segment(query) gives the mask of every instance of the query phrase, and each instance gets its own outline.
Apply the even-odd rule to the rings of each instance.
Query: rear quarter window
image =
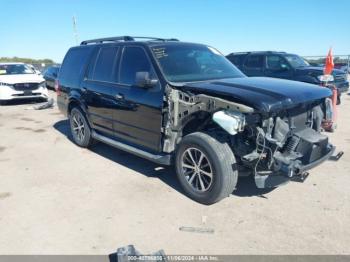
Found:
[[[246,68],[255,68],[259,69],[264,67],[264,56],[262,55],[249,55],[244,64]]]
[[[78,87],[80,80],[82,74],[84,70],[89,58],[91,54],[92,48],[90,47],[80,47],[78,48],[74,48],[70,49],[66,55],[60,70],[59,75],[59,80],[62,85],[73,87]]]
[[[111,82],[115,82],[116,79],[115,74],[115,69],[117,57],[117,55],[119,48],[114,46],[111,46],[107,47],[101,47],[98,53],[97,58],[95,64],[92,68],[89,73],[88,78],[96,81]]]
[[[237,66],[241,66],[242,65],[244,60],[247,55],[232,55],[227,57],[233,64]]]

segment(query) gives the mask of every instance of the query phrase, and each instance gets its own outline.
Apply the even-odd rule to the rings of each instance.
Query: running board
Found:
[[[164,165],[170,165],[171,163],[171,156],[170,154],[164,155],[159,155],[153,154],[143,150],[137,148],[109,138],[99,134],[94,131],[92,131],[92,137],[97,140],[119,149],[146,159],[159,164]]]

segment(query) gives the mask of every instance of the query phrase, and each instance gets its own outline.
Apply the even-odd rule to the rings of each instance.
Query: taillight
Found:
[[[55,90],[58,96],[62,95],[61,94],[61,92],[59,82],[58,80],[55,80]]]

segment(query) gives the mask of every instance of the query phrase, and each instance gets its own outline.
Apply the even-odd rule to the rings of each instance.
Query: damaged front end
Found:
[[[240,175],[247,174],[253,174],[258,188],[275,187],[291,180],[302,181],[308,176],[306,171],[318,165],[331,157],[335,150],[334,146],[329,143],[327,136],[321,133],[321,125],[325,110],[325,100],[321,99],[308,103],[304,103],[288,109],[275,112],[260,112],[248,106],[220,98],[202,94],[193,94],[173,89],[168,89],[167,99],[168,109],[164,114],[165,121],[163,127],[164,140],[163,147],[164,152],[173,152],[176,146],[184,135],[184,126],[194,118],[200,118],[196,131],[210,132],[229,144],[236,158]]]
[[[277,113],[261,119],[261,124],[246,126],[245,130],[237,136],[232,137],[233,150],[239,155],[243,166],[253,171],[256,184],[258,188],[275,187],[291,180],[298,181],[304,181],[308,174],[306,171],[318,165],[331,157],[334,152],[335,147],[329,143],[328,137],[320,132],[320,128],[323,117],[323,104],[315,104],[304,105]]]

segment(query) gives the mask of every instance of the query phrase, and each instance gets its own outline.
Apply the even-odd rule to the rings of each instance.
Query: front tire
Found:
[[[228,196],[233,192],[237,183],[238,175],[235,158],[231,149],[227,143],[219,141],[215,138],[205,133],[197,132],[185,136],[181,142],[176,153],[176,171],[179,181],[187,195],[192,199],[200,203],[208,205],[215,203]]]
[[[86,148],[88,147],[93,143],[93,139],[91,135],[91,129],[88,123],[84,114],[80,108],[76,107],[74,107],[71,111],[69,115],[69,117],[71,132],[73,139],[73,140],[78,146]]]

